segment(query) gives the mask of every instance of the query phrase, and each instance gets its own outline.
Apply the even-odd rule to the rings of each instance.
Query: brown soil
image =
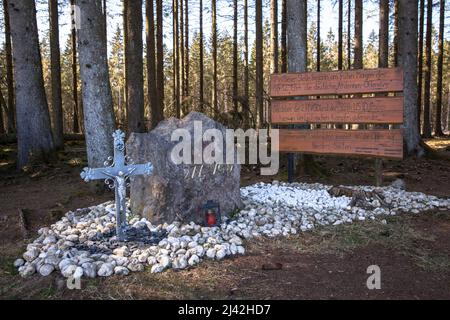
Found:
[[[21,173],[14,172],[15,145],[0,146],[0,298],[9,299],[207,299],[420,299],[450,299],[450,212],[444,211],[385,218],[386,224],[379,220],[342,226],[322,228],[293,237],[273,240],[254,240],[247,244],[248,253],[244,256],[219,262],[206,261],[195,268],[179,272],[169,271],[155,276],[148,271],[120,278],[86,280],[82,281],[82,290],[71,291],[66,288],[64,279],[55,273],[46,278],[36,276],[23,280],[12,266],[12,262],[22,253],[26,244],[40,227],[51,224],[67,211],[100,203],[112,199],[112,193],[96,194],[78,176],[85,162],[82,144],[73,142],[66,146],[66,151],[61,153],[57,164],[45,166],[31,166]],[[445,160],[409,159],[403,162],[385,161],[384,178],[386,184],[397,178],[404,178],[408,190],[424,192],[444,197],[450,197],[450,162]],[[373,160],[323,157],[317,157],[316,161],[330,174],[322,177],[302,176],[301,181],[312,181],[330,184],[373,184]],[[381,268],[381,290],[367,290],[367,266],[376,264]],[[286,175],[283,169],[278,177],[260,177],[255,169],[244,168],[243,186],[257,181],[286,180]],[[25,213],[30,229],[30,239],[23,239],[18,218],[19,208]],[[450,139],[429,142],[434,148],[446,148],[450,143]]]

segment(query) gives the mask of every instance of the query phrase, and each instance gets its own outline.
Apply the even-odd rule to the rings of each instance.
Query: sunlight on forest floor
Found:
[[[428,139],[424,140],[427,145],[438,151],[442,151],[446,150],[450,151],[450,137],[446,136],[448,137],[444,137],[440,138],[436,137],[432,139]]]

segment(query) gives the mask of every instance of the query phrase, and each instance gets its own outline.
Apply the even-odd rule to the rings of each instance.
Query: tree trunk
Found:
[[[64,147],[63,130],[63,112],[62,107],[61,84],[61,76],[60,53],[59,37],[58,0],[49,0],[50,30],[50,42],[51,64],[51,86],[52,124],[55,148],[60,149]]]
[[[307,1],[305,0],[297,1],[299,0],[287,0],[287,48],[288,72],[292,73],[295,72],[307,72]],[[301,165],[304,161],[305,156],[300,154],[289,154],[289,167],[292,166],[289,171],[294,171],[295,167],[298,171],[302,171]],[[295,128],[304,129],[309,129],[309,125],[299,125]],[[291,175],[290,180],[293,179]]]
[[[35,159],[40,159],[47,160],[54,156],[54,147],[47,101],[45,93],[41,59],[39,45],[35,1],[28,1],[10,0],[9,5],[12,10],[10,10],[10,18],[13,54],[15,63],[15,81],[16,103],[17,127],[18,145],[17,160],[18,170]]]
[[[218,86],[217,63],[217,13],[216,0],[212,0],[211,3],[212,9],[211,7],[212,15],[212,44],[213,66],[213,83],[212,102],[215,118],[217,119],[219,115],[218,100],[217,94]]]
[[[354,56],[354,66],[353,64],[354,69],[363,69],[363,4],[362,0],[355,0],[355,33]]]
[[[418,64],[418,98],[417,102],[418,108],[417,119],[417,123],[419,135],[421,131],[421,116],[422,102],[423,80],[423,48],[424,40],[423,36],[424,32],[424,18],[425,4],[425,0],[420,0],[420,7],[419,30],[419,35]]]
[[[108,39],[107,28],[108,30],[107,23],[107,0],[102,0],[103,20],[104,18],[104,30],[105,38]]]
[[[265,126],[264,115],[264,100],[263,94],[264,90],[263,69],[264,65],[263,58],[263,47],[262,12],[262,0],[255,0],[255,13],[256,35],[255,49],[256,53],[256,81],[255,85],[256,107],[258,111],[259,121],[259,127],[262,128]]]
[[[445,0],[440,0],[440,12],[439,35],[439,42],[438,65],[437,92],[436,108],[435,121],[435,136],[443,136],[444,134],[442,128],[442,118],[443,84],[443,68],[444,46],[444,36],[445,4]]]
[[[124,1],[124,3],[127,8],[126,13],[127,35],[125,45],[126,66],[127,102],[127,114],[128,132],[146,132],[144,107],[143,64],[143,45],[142,32],[143,28],[142,13],[142,0]]]
[[[321,29],[320,20],[320,15],[321,5],[320,0],[317,0],[317,34],[316,53],[316,71],[318,71],[318,73],[321,69],[321,34],[320,36]]]
[[[173,99],[175,107],[176,117],[179,118],[181,117],[180,101],[179,80],[179,42],[178,35],[179,31],[178,16],[178,0],[172,0],[173,24],[173,80]]]
[[[179,66],[180,70],[179,79],[180,86],[179,88],[181,99],[181,109],[183,117],[186,113],[185,106],[185,98],[184,94],[185,90],[185,67],[184,60],[185,62],[184,37],[184,19],[183,0],[179,0],[178,8],[179,12]]]
[[[248,0],[244,0],[244,102],[243,106],[244,118],[244,122],[246,126],[250,126],[250,118],[249,97],[249,53],[248,30]]]
[[[200,40],[199,47],[199,98],[199,107],[201,112],[204,112],[204,54],[203,33],[203,2],[204,1],[200,0],[199,19],[199,36]]]
[[[380,10],[380,15],[379,38],[379,47],[378,64],[379,68],[387,68],[389,61],[389,0],[381,0],[379,8]]]
[[[5,109],[5,113],[7,112],[7,108],[3,106],[6,106],[6,104],[2,93],[0,89],[0,134],[5,134],[6,132],[4,125],[4,119],[3,110]]]
[[[432,59],[431,55],[432,47],[432,8],[433,2],[432,0],[428,0],[427,7],[427,24],[426,37],[425,68],[424,91],[424,95],[423,134],[424,138],[431,138],[432,134],[431,126],[430,111],[430,105],[431,83],[431,69]]]
[[[113,154],[113,141],[112,136],[115,126],[112,97],[108,71],[107,50],[107,44],[104,34],[101,4],[101,0],[92,0],[90,1],[78,0],[76,2],[80,11],[80,23],[81,27],[78,33],[78,39],[80,66],[80,73],[82,81],[82,95],[84,111],[84,121],[86,141],[88,163],[90,167],[99,167],[103,166],[104,161]]]
[[[399,0],[394,0],[394,34],[393,51],[394,63],[394,67],[398,67],[399,63],[398,62],[398,53],[399,29]]]
[[[75,17],[75,0],[71,0],[71,38],[72,60],[71,66],[72,70],[72,90],[73,106],[73,110],[72,114],[73,120],[72,127],[73,133],[80,133],[79,116],[79,109],[80,111],[78,100],[78,92],[77,59],[77,35]]]
[[[351,69],[351,64],[352,66],[351,59],[351,11],[351,0],[348,0],[348,4],[347,21],[347,65],[348,69]]]
[[[282,4],[281,23],[281,73],[286,73],[287,71],[287,23],[286,0],[282,0]]]
[[[157,100],[156,70],[156,59],[155,55],[156,51],[155,46],[155,32],[154,9],[153,0],[146,0],[146,25],[147,59],[147,83],[148,97],[150,106],[151,114],[151,129],[153,129],[158,125],[159,121],[158,115],[159,111],[158,110],[159,106]]]
[[[9,14],[9,10],[8,6],[9,0],[3,0],[4,17],[5,33],[5,49],[6,69],[7,93],[7,109],[5,104],[5,110],[7,110],[8,127],[8,133],[15,133],[16,129],[15,110],[15,97],[14,88],[13,65],[12,56],[11,35],[11,31]]]
[[[342,70],[343,68],[343,0],[338,0],[338,12],[339,10],[338,17],[338,66],[338,70]]]
[[[233,35],[233,110],[236,114],[238,111],[238,1],[234,0],[234,11],[233,20],[234,24]]]
[[[157,109],[155,115],[155,122],[158,123],[164,119],[164,98],[165,94],[164,89],[164,56],[163,33],[163,7],[162,0],[156,0],[156,17],[157,21],[156,26],[156,47],[157,51],[156,55],[156,75],[157,97]]]
[[[189,7],[188,0],[185,0],[185,11],[184,9],[185,15],[185,59],[184,63],[185,67],[185,90],[184,95],[187,100],[185,104],[186,104],[186,108],[189,112],[191,108],[190,103],[190,83],[189,79],[190,75],[190,58],[189,37]]]
[[[271,0],[271,73],[278,73],[278,1],[276,0]]]
[[[307,7],[306,0],[296,1],[298,0],[287,0],[287,48],[288,68],[288,72],[292,73],[295,72],[307,72]]]
[[[410,155],[419,150],[419,144],[420,138],[417,126],[417,56],[418,16],[418,10],[417,6],[411,5],[410,1],[406,0],[399,0],[399,41],[398,62],[400,67],[402,67],[404,74],[404,136],[406,147],[406,154]]]

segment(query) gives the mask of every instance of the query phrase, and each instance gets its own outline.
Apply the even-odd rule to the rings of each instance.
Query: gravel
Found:
[[[275,181],[271,184],[260,183],[241,189],[242,201],[246,207],[230,219],[224,218],[221,227],[205,227],[191,223],[182,225],[179,221],[169,224],[153,225],[144,218],[135,217],[128,211],[128,218],[131,230],[143,230],[145,235],[143,242],[134,238],[128,242],[119,242],[114,234],[115,224],[115,212],[114,203],[110,202],[68,213],[59,221],[47,228],[40,229],[38,238],[28,245],[22,259],[17,259],[13,264],[24,278],[37,273],[46,277],[56,270],[66,277],[84,277],[88,278],[116,276],[125,276],[132,272],[140,272],[149,266],[151,273],[159,273],[171,268],[180,270],[196,266],[205,259],[220,260],[233,256],[245,254],[244,240],[259,237],[285,237],[326,225],[336,225],[366,220],[374,220],[378,216],[396,215],[403,213],[416,214],[433,209],[450,210],[450,200],[415,192],[406,192],[400,182],[390,187],[376,188],[379,194],[383,195],[386,205],[382,206],[378,199],[369,199],[365,207],[350,206],[351,198],[345,196],[339,197],[331,197],[327,191],[331,186],[319,184],[293,183],[289,184]],[[349,188],[371,192],[375,188],[366,186],[354,186]],[[165,235],[154,244],[154,235]]]

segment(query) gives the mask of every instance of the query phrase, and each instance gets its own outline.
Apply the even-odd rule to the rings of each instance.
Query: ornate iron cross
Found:
[[[125,228],[127,224],[126,217],[126,189],[129,184],[129,179],[131,176],[144,175],[149,175],[153,172],[153,167],[151,163],[141,164],[134,164],[132,159],[125,155],[125,145],[124,143],[125,133],[120,130],[116,130],[113,135],[114,141],[114,157],[110,157],[104,162],[105,168],[85,168],[81,174],[81,177],[87,182],[94,180],[105,180],[105,182],[111,189],[115,189],[116,219],[116,233],[119,241],[125,241]]]

